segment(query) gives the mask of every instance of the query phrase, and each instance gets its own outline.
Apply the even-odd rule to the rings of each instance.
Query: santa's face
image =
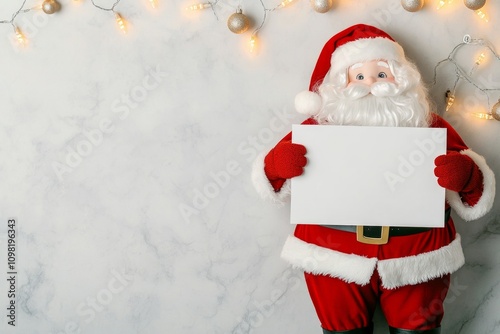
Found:
[[[395,79],[389,68],[387,61],[381,60],[374,60],[362,63],[357,63],[348,68],[348,86],[354,83],[363,84],[370,86],[375,83],[382,82],[389,82],[394,83]]]
[[[425,92],[425,88],[422,84],[420,75],[415,67],[409,62],[399,63],[395,61],[388,62],[379,60],[373,60],[362,63],[351,65],[345,72],[343,81],[335,78],[342,78],[340,73],[328,75],[318,89],[323,101],[322,109],[315,118],[321,124],[346,125],[391,126],[417,127],[428,126],[429,116],[429,105]]]

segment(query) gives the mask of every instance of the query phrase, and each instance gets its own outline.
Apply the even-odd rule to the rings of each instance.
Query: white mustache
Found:
[[[387,82],[379,82],[373,84],[370,86],[364,84],[356,83],[352,83],[347,87],[339,90],[335,90],[335,94],[339,97],[354,100],[361,98],[370,94],[377,97],[391,97],[400,94],[400,90],[395,83]]]

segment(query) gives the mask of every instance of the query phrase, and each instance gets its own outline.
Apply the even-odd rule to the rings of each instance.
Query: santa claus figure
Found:
[[[430,105],[419,73],[414,65],[406,59],[402,47],[383,31],[367,25],[355,25],[332,37],[324,46],[312,75],[309,91],[297,95],[296,108],[309,116],[303,123],[313,126],[343,125],[401,127],[430,127],[447,129],[447,153],[436,158],[434,172],[440,185],[446,189],[445,220],[445,228],[403,227],[366,227],[346,226],[337,220],[328,226],[312,225],[297,225],[293,235],[286,240],[281,256],[292,265],[304,270],[306,283],[324,334],[345,333],[373,333],[372,315],[378,302],[390,327],[390,334],[416,333],[439,334],[443,314],[443,304],[450,282],[450,275],[465,263],[459,236],[450,215],[451,208],[466,221],[478,219],[489,211],[493,203],[495,188],[494,175],[482,157],[469,149],[454,129],[443,119],[430,111]],[[307,147],[290,141],[293,134],[289,133],[268,152],[264,152],[254,165],[253,182],[262,196],[283,203],[290,193],[290,179],[301,175],[307,167]]]

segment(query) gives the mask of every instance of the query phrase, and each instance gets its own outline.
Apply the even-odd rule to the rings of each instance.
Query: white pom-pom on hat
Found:
[[[306,90],[301,92],[296,95],[295,100],[295,107],[298,112],[305,115],[311,116],[315,116],[320,112],[322,105],[322,99],[320,95],[314,92]]]

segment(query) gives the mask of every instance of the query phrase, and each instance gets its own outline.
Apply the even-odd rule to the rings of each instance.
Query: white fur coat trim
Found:
[[[368,284],[376,266],[381,278],[383,287],[389,289],[424,282],[458,270],[464,263],[464,257],[460,242],[460,237],[457,233],[456,239],[448,245],[433,251],[412,256],[378,261],[378,258],[369,258],[352,254],[347,254],[305,242],[293,236],[288,236],[280,256],[294,267],[299,268],[308,273],[319,275],[326,275],[337,278],[349,283],[353,282],[360,285]]]
[[[429,252],[407,257],[383,260],[379,261],[377,267],[382,282],[382,286],[387,289],[392,289],[406,285],[412,285],[428,281],[441,276],[452,273],[459,269],[465,262],[461,244],[461,239],[459,234],[457,234],[455,240],[448,245],[434,251]]]
[[[281,257],[287,261],[293,266],[301,269],[306,272],[318,275],[327,275],[338,278],[350,283],[353,282],[360,285],[364,285],[368,284],[375,268],[377,262],[377,258],[369,258],[351,254],[347,254],[305,242],[293,236],[289,236],[282,250]]]
[[[271,200],[276,203],[282,205],[286,203],[291,191],[290,180],[286,180],[279,192],[275,192],[265,173],[264,168],[265,164],[264,161],[265,157],[265,153],[261,153],[255,160],[253,164],[252,171],[252,179],[254,186],[261,197],[265,199]]]
[[[476,163],[483,175],[483,193],[477,204],[472,207],[462,201],[458,193],[450,190],[446,190],[446,198],[451,207],[453,208],[460,217],[467,221],[478,219],[485,215],[492,208],[495,196],[495,176],[493,172],[489,167],[483,157],[469,149],[459,152],[462,154],[469,156]]]

